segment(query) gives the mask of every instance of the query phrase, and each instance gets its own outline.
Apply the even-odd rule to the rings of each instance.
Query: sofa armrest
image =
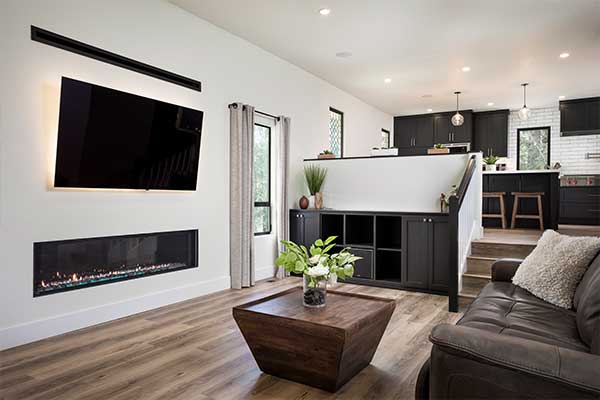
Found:
[[[519,266],[524,260],[520,259],[502,258],[504,259],[499,259],[492,264],[492,281],[496,281],[511,282],[512,278],[516,272]]]
[[[446,391],[450,385],[453,364],[460,370],[455,373],[464,376],[464,371],[468,371],[475,380],[485,376],[491,371],[499,382],[504,386],[498,389],[518,392],[522,390],[525,383],[528,391],[525,395],[529,398],[546,397],[544,391],[557,394],[557,390],[562,391],[562,397],[595,397],[600,395],[600,381],[598,374],[600,370],[600,356],[521,338],[502,335],[474,328],[444,324],[434,327],[429,339],[434,345],[431,370],[432,375],[437,373],[434,356],[436,350],[449,355],[443,362],[444,373],[448,375],[448,381],[432,379],[432,396],[451,397],[446,394],[440,394],[439,390]],[[478,397],[478,393],[473,393],[473,397]],[[433,389],[436,383],[440,387]],[[472,389],[478,386],[474,383]],[[487,390],[484,386],[483,391]]]

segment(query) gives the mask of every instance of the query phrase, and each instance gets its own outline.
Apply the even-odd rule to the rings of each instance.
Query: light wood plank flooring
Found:
[[[428,356],[431,346],[427,338],[432,327],[440,323],[455,323],[461,315],[447,312],[447,297],[345,284],[335,289],[396,299],[397,306],[372,363],[339,391],[333,394],[261,373],[231,316],[231,307],[301,284],[298,277],[273,282],[261,281],[253,288],[240,291],[227,290],[38,342],[0,352],[0,399],[54,400],[83,399],[89,400],[164,399],[173,400],[246,399],[412,399],[418,369]]]

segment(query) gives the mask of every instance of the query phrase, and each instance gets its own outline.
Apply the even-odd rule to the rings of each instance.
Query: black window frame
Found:
[[[551,126],[542,126],[540,127],[534,127],[518,128],[517,131],[517,145],[516,143],[517,149],[517,170],[521,170],[520,165],[520,136],[522,131],[541,130],[547,130],[548,134],[547,153],[547,164],[545,164],[549,166],[551,162]]]
[[[271,126],[266,125],[255,122],[253,125],[268,129],[268,147],[269,151],[268,158],[269,163],[268,168],[268,201],[264,202],[260,202],[254,201],[253,207],[268,207],[269,217],[269,226],[268,231],[261,232],[253,232],[255,236],[260,236],[267,235],[271,234],[272,230],[272,220],[271,191],[272,189],[271,174],[272,140],[272,130]],[[252,222],[253,230],[254,231],[254,219]],[[254,140],[253,145],[254,147]]]
[[[341,119],[341,124],[340,145],[340,154],[339,158],[343,158],[344,156],[344,112],[341,111],[332,107],[329,107],[329,111],[337,114],[340,115]],[[329,134],[330,136],[330,132],[328,132]]]

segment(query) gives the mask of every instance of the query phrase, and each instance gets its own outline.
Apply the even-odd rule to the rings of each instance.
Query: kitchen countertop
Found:
[[[555,170],[549,169],[551,170],[516,170],[494,171],[483,171],[483,174],[530,174],[549,173],[554,173],[559,174],[561,170]]]

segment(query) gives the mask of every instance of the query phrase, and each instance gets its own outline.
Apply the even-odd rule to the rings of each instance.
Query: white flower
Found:
[[[309,264],[314,265],[320,264],[319,263],[321,257],[322,256],[317,254],[309,258]]]
[[[330,273],[329,272],[329,268],[328,267],[321,264],[318,265],[310,268],[306,271],[306,274],[312,277],[318,277],[325,276]]]

